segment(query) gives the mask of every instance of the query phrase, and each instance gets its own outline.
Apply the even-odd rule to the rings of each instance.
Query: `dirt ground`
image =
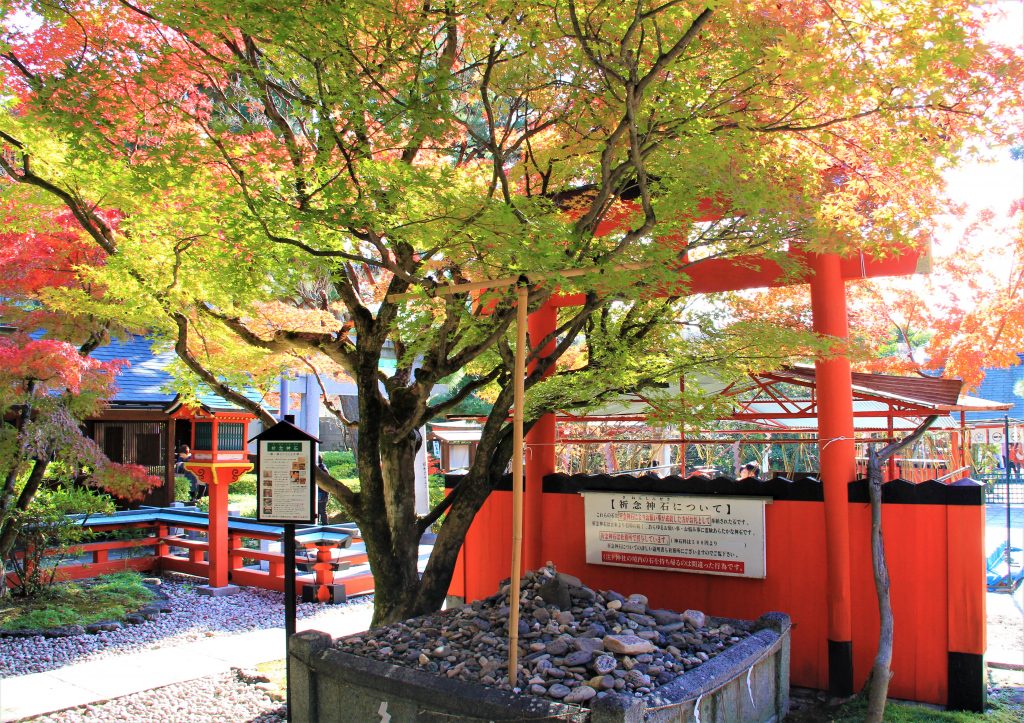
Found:
[[[989,689],[990,696],[1016,709],[1019,714],[1019,720],[1024,720],[1024,586],[1011,595],[1004,593],[987,593],[987,625],[988,652],[986,656],[990,684]]]

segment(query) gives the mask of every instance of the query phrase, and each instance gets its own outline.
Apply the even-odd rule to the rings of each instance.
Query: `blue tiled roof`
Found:
[[[155,351],[151,340],[138,336],[134,336],[126,340],[115,340],[93,351],[91,356],[102,361],[127,360],[130,365],[121,369],[117,377],[117,391],[110,401],[113,405],[154,405],[165,406],[177,398],[177,393],[172,389],[173,378],[167,369],[177,356],[170,347],[164,351]],[[212,409],[238,409],[237,405],[225,400],[205,387],[201,387],[196,394],[202,406]],[[263,397],[255,389],[245,388],[242,393],[250,400],[261,402]]]
[[[1024,385],[1024,353],[1018,355],[1020,363],[1014,367],[986,369],[984,379],[978,389],[970,393],[975,396],[994,401],[1014,404],[1013,408],[1005,412],[1001,411],[995,414],[979,412],[968,412],[965,417],[970,421],[996,418],[1001,419],[1006,415],[1013,419],[1019,420],[1024,419],[1024,397],[1014,393],[1014,387],[1018,384]]]
[[[138,403],[169,403],[178,395],[170,388],[173,380],[167,369],[176,357],[171,349],[158,353],[153,350],[151,340],[136,336],[124,341],[115,340],[93,351],[91,356],[102,361],[125,360],[129,362],[128,366],[122,368],[117,377],[118,392],[110,399],[113,404]]]

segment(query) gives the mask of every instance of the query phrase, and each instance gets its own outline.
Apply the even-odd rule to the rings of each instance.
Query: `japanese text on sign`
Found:
[[[709,497],[609,492],[584,492],[586,554],[588,563],[759,578],[765,577],[765,533],[764,516],[765,500],[761,498]]]

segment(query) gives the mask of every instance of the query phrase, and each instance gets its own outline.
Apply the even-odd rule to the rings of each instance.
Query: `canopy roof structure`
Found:
[[[924,418],[935,415],[939,416],[932,429],[952,429],[959,426],[949,414],[957,412],[1003,410],[1007,405],[963,395],[961,380],[919,376],[915,377],[853,372],[852,376],[854,429],[865,432],[908,431],[916,428]],[[793,366],[771,373],[751,375],[751,384],[735,385],[722,391],[737,399],[738,408],[732,419],[782,431],[813,431],[817,429],[818,406],[816,370],[812,367]]]
[[[430,424],[430,432],[438,438],[449,443],[464,444],[478,442],[482,433],[483,425],[474,421],[464,420],[458,420],[440,423],[436,422]]]
[[[961,380],[921,376],[913,377],[854,372],[852,376],[854,429],[858,432],[904,432],[914,430],[925,417],[939,415],[932,429],[956,429],[962,425],[949,415],[961,412],[996,412],[1009,409],[1010,405],[964,395]],[[738,433],[771,431],[795,433],[815,433],[818,428],[818,403],[816,370],[812,367],[793,366],[772,372],[750,374],[749,381],[723,385],[710,381],[698,382],[707,390],[733,398],[736,404],[734,413],[725,418],[754,428],[731,430]],[[651,400],[639,395],[629,395],[587,416],[563,415],[563,421],[640,421],[646,417],[652,406]]]

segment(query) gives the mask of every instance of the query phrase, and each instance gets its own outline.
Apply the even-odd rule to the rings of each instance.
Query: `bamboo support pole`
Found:
[[[515,351],[512,477],[513,518],[512,523],[512,560],[509,599],[510,614],[509,627],[509,654],[508,671],[510,687],[514,689],[517,685],[518,661],[518,628],[520,609],[520,588],[523,528],[523,429],[525,386],[525,369],[528,302],[528,286],[522,285],[517,288],[517,321],[516,325],[517,339]]]

